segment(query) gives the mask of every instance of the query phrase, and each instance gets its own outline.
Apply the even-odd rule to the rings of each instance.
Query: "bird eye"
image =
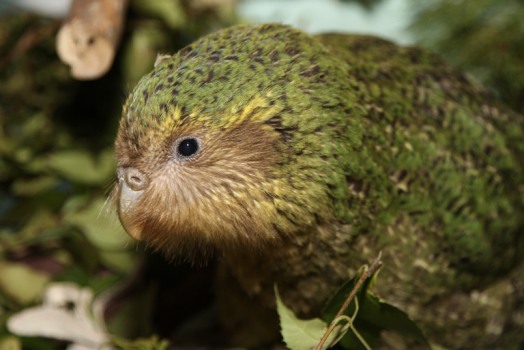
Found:
[[[198,141],[194,138],[189,138],[182,140],[178,145],[178,153],[183,157],[189,157],[195,154],[196,154],[199,149],[199,145]]]

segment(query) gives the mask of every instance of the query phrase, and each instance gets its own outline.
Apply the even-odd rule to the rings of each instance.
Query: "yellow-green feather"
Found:
[[[204,37],[161,63],[141,80],[127,101],[122,127],[127,136],[138,148],[152,143],[152,134],[167,136],[174,130],[186,127],[202,128],[211,133],[226,133],[246,123],[255,123],[277,137],[280,160],[275,164],[270,179],[259,184],[272,200],[261,200],[259,206],[270,211],[274,226],[285,237],[293,236],[291,247],[279,257],[258,256],[251,266],[263,270],[261,279],[268,275],[277,280],[285,302],[296,303],[290,307],[303,316],[317,315],[330,294],[349,274],[348,266],[354,269],[381,249],[393,252],[382,273],[401,284],[398,304],[419,305],[443,298],[454,290],[469,291],[486,286],[520,266],[524,255],[524,119],[501,104],[494,96],[434,55],[416,48],[402,48],[377,38],[342,35],[325,35],[314,37],[282,25],[237,25]],[[268,300],[272,297],[272,281],[246,282],[256,278],[257,272],[243,272],[250,264],[235,266],[235,257],[242,263],[252,258],[238,253],[227,258],[237,278],[254,294]],[[413,311],[422,321],[425,315]],[[423,272],[417,269],[421,266],[429,267]],[[404,276],[402,270],[415,272]]]

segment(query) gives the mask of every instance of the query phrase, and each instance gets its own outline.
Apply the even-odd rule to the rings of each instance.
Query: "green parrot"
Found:
[[[279,340],[279,330],[273,284],[277,283],[283,302],[300,318],[318,317],[329,298],[362,264],[371,263],[382,250],[384,266],[374,292],[388,302],[406,311],[423,329],[434,349],[517,349],[524,338],[524,120],[477,83],[435,55],[418,48],[402,47],[374,37],[336,34],[312,36],[280,24],[237,25],[205,36],[172,56],[160,56],[153,71],[142,78],[127,99],[115,144],[119,179],[112,194],[121,223],[129,235],[164,252],[169,257],[205,261],[213,257],[219,259],[218,300],[224,325],[235,344],[253,347]],[[383,332],[377,349],[415,349],[419,346],[393,333]]]

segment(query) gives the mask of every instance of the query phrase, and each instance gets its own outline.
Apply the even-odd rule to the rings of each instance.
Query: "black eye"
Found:
[[[190,138],[184,140],[179,143],[178,150],[179,154],[185,157],[188,157],[195,154],[198,150],[198,142],[194,139]]]

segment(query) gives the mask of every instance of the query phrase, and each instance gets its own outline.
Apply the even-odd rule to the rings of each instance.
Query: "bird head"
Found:
[[[152,72],[143,77],[127,99],[115,144],[118,163],[117,182],[112,193],[121,223],[129,235],[171,254],[205,255],[217,248],[226,251],[230,249],[258,250],[333,217],[332,200],[329,194],[330,180],[336,172],[331,161],[336,145],[325,128],[338,101],[332,92],[326,73],[334,67],[325,48],[308,35],[281,25],[245,25],[223,30],[203,38],[172,56],[161,59]]]

